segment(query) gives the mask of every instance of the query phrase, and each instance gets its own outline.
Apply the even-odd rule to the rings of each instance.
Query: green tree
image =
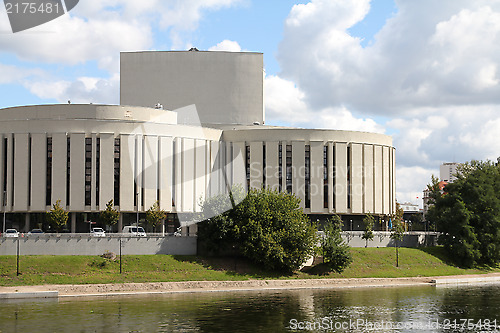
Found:
[[[106,205],[106,209],[101,211],[99,214],[99,222],[102,224],[111,226],[116,224],[118,222],[119,218],[119,213],[114,207],[113,200],[110,200]]]
[[[364,231],[362,237],[365,241],[365,249],[368,245],[368,241],[373,241],[374,236],[373,229],[375,221],[375,220],[372,214],[368,213],[364,218],[363,220],[364,226]]]
[[[264,189],[252,189],[238,205],[231,209],[234,199],[221,196],[209,200],[201,205],[207,216],[212,216],[218,212],[223,212],[203,222],[199,225],[198,237],[205,247],[215,252],[223,251],[231,248],[255,263],[260,264],[270,270],[289,272],[296,270],[313,254],[317,239],[316,232],[316,226],[311,223],[300,207],[300,199],[291,194]],[[233,191],[233,196],[242,195],[241,191]]]
[[[395,218],[392,222],[392,226],[390,238],[394,240],[395,240],[396,246],[396,267],[399,267],[399,242],[403,240],[405,229],[404,231],[404,226],[402,220],[398,218]]]
[[[58,232],[59,232],[61,228],[65,226],[68,220],[68,212],[67,212],[61,207],[60,202],[62,200],[57,200],[50,211],[46,213],[48,214],[46,215],[47,219],[47,222]]]
[[[338,215],[334,214],[331,219],[328,220],[323,229],[324,233],[323,237],[321,239],[321,247],[325,263],[333,270],[340,273],[346,269],[353,261],[349,246],[344,242],[341,236],[342,225],[342,221]]]
[[[457,169],[457,179],[440,190],[438,180],[434,178],[428,187],[431,192],[431,206],[426,217],[435,224],[440,234],[439,241],[459,266],[472,267],[478,265],[497,265],[500,261],[500,164],[489,161],[470,161]]]
[[[233,202],[240,202],[245,198],[246,194],[245,190],[240,186],[234,186],[231,191],[229,196],[224,194],[213,196],[208,198],[200,204],[202,213],[202,217],[198,220],[203,220],[203,222],[198,224],[198,232],[197,234],[200,248],[202,253],[206,253],[212,255],[228,254],[230,252],[234,252],[238,243],[237,236],[237,226],[234,220]]]
[[[163,221],[167,216],[167,214],[164,210],[160,208],[159,203],[158,201],[154,201],[156,202],[147,210],[146,215],[146,222],[150,225],[155,229],[157,225]]]

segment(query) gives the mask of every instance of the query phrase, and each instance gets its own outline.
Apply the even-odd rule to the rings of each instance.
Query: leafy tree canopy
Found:
[[[114,207],[113,200],[110,200],[106,205],[106,209],[100,212],[99,215],[99,222],[106,225],[114,225],[118,222],[119,218],[119,213]]]
[[[367,247],[368,241],[369,241],[373,240],[374,236],[373,229],[375,221],[375,219],[372,214],[368,213],[364,218],[363,220],[364,226],[364,231],[362,237],[366,242],[364,247]]]
[[[58,231],[60,231],[61,228],[65,226],[68,220],[68,212],[63,209],[60,204],[61,200],[57,200],[50,211],[48,212],[47,213],[47,221],[52,227]]]
[[[167,213],[162,209],[160,208],[158,200],[147,210],[146,215],[146,219],[147,223],[151,225],[154,228],[163,220],[167,217]]]
[[[339,216],[335,214],[331,219],[329,219],[324,227],[324,234],[321,240],[321,248],[323,252],[323,256],[325,261],[331,269],[339,273],[343,271],[352,263],[353,259],[348,245],[343,240],[341,236],[342,225],[343,223]]]
[[[291,194],[264,189],[251,189],[237,207],[227,210],[232,206],[231,202],[237,202],[245,193],[239,187],[232,190],[233,197],[221,196],[213,197],[202,203],[202,209],[209,216],[213,216],[216,211],[222,213],[203,222],[199,226],[198,237],[207,249],[215,253],[222,252],[232,249],[254,262],[262,265],[270,270],[285,271],[292,271],[297,269],[313,254],[316,243],[316,226],[311,223],[300,207],[300,199]]]
[[[435,177],[427,187],[431,192],[431,206],[427,215],[427,219],[434,223],[440,233],[439,242],[444,245],[451,257],[455,259],[457,264],[467,267],[478,265],[497,265],[500,261],[500,164],[489,161],[471,161],[457,168],[457,179],[440,190],[438,181]]]

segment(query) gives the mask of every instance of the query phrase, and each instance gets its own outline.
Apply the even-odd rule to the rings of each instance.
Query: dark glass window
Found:
[[[99,205],[99,192],[100,174],[100,138],[96,138],[96,204]]]
[[[246,175],[247,185],[247,189],[250,189],[250,146],[246,146],[246,167]]]
[[[305,197],[305,208],[310,208],[310,183],[311,179],[310,174],[310,145],[305,145]]]
[[[263,145],[263,163],[262,167],[263,173],[263,179],[262,186],[265,187],[266,185],[266,145]]]
[[[66,178],[66,204],[69,205],[70,203],[70,175],[71,177],[70,168],[70,137],[67,137],[67,159]]]
[[[350,209],[351,207],[351,195],[352,197],[351,188],[351,148],[349,145],[347,148],[347,200],[348,198],[347,204],[347,208]]]
[[[120,202],[120,138],[115,138],[114,141],[114,205],[119,206]]]
[[[282,189],[282,185],[283,171],[282,164],[283,160],[282,153],[282,144],[283,143],[279,142],[278,149],[279,149],[278,156],[278,170],[279,186],[279,190],[281,193]]]
[[[51,205],[51,188],[52,182],[51,184],[52,178],[52,137],[47,137],[47,149],[46,170],[46,205],[49,206]]]
[[[91,203],[91,191],[92,169],[92,138],[85,138],[85,205],[90,207]]]
[[[324,190],[324,208],[328,208],[328,159],[328,146],[324,146],[323,149],[323,164],[324,172],[323,176]]]
[[[286,189],[288,193],[292,193],[292,145],[286,145]]]

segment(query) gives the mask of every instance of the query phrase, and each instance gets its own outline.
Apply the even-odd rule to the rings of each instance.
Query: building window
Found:
[[[7,200],[6,201],[7,193],[7,159],[8,153],[7,155],[8,145],[8,139],[4,137],[4,141],[3,160],[3,176],[2,174],[3,182],[3,206],[6,206]]]
[[[245,165],[247,185],[247,189],[250,189],[250,146],[246,146],[245,155],[245,161],[246,161]]]
[[[90,207],[91,203],[91,191],[92,169],[92,138],[85,138],[85,205]]]
[[[120,204],[120,138],[115,138],[114,141],[114,205],[119,206]]]
[[[324,208],[328,208],[328,197],[329,199],[328,192],[328,147],[326,144],[323,148],[323,167],[324,171],[323,175],[324,191]]]
[[[31,175],[32,167],[32,143],[32,139],[31,135],[29,135],[28,144],[28,199],[28,207],[32,206],[31,205],[31,195],[32,179]]]
[[[69,205],[70,203],[70,174],[71,176],[70,169],[70,152],[71,148],[70,141],[70,137],[67,137],[67,159],[66,178],[66,204]]]
[[[286,189],[288,193],[292,193],[292,145],[286,145]]]
[[[172,184],[171,188],[172,198],[172,207],[175,207],[176,191],[176,166],[177,156],[176,143],[176,139],[172,140],[173,144],[172,151],[172,179],[171,184]]]
[[[347,208],[350,209],[351,207],[351,195],[352,197],[351,188],[351,148],[349,145],[347,148]]]
[[[49,206],[51,205],[51,194],[52,166],[52,137],[47,137],[47,148],[46,169],[46,205]]]
[[[310,145],[305,145],[305,208],[310,208],[310,183],[311,179],[310,174]]]
[[[336,205],[336,160],[335,161],[336,155],[336,147],[337,146],[333,145],[332,150],[332,157],[333,161],[332,170],[332,177],[333,183],[331,184],[332,192],[331,190],[332,196],[332,209],[335,209]]]
[[[262,167],[263,173],[263,178],[262,187],[264,187],[265,189],[266,183],[266,146],[264,143],[263,148],[263,163]]]
[[[12,152],[11,156],[12,176],[11,181],[12,179],[11,195],[12,201],[12,205],[14,205],[15,195],[14,197],[15,185],[15,138],[13,134],[12,141]]]
[[[282,164],[283,160],[282,153],[282,144],[283,143],[279,142],[278,149],[279,149],[278,156],[278,169],[279,187],[279,192],[282,192],[282,185],[283,171]]]
[[[100,174],[100,138],[96,138],[96,204],[99,205],[99,192]]]

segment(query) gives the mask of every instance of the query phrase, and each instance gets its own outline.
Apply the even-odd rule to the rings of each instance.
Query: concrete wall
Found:
[[[125,105],[152,107],[157,103],[161,103],[166,109],[174,110],[195,104],[202,123],[225,124],[251,124],[256,121],[263,123],[263,53],[239,52],[169,51],[167,52],[121,52],[120,63],[121,67],[120,94],[120,104]]]
[[[439,233],[410,232],[405,234],[403,240],[399,242],[399,247],[408,247],[413,248],[429,246],[436,246]],[[390,238],[391,232],[374,232],[375,237],[374,237],[373,241],[368,241],[368,247],[395,247],[396,245],[395,241]],[[342,232],[342,239],[351,247],[365,247],[366,241],[362,239],[363,231],[353,231],[349,232]]]
[[[19,238],[19,243],[20,255],[101,255],[108,251],[119,254],[120,238],[116,237],[91,237],[87,235],[79,237],[78,236],[70,238],[66,236],[57,237],[53,236],[49,237],[42,235]],[[181,237],[170,236],[166,237],[121,237],[122,255],[148,255],[159,254],[182,255],[196,255],[197,247],[197,237]],[[0,238],[0,255],[16,255],[17,247],[17,239],[13,238]]]

